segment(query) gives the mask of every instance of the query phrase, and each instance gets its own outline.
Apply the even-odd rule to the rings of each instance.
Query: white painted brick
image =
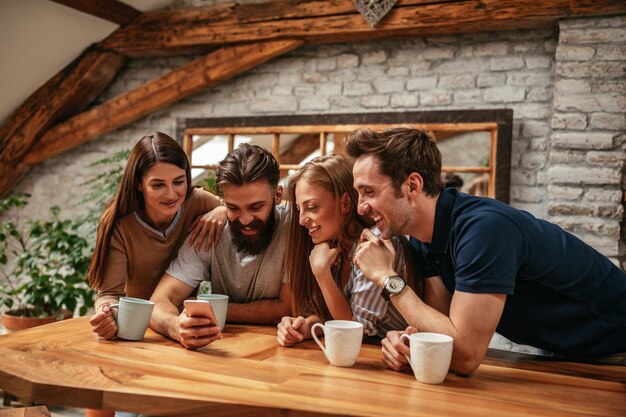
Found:
[[[584,149],[590,150],[597,149],[613,149],[613,133],[581,132],[554,132],[552,136],[552,146],[559,148]]]
[[[315,94],[315,87],[312,85],[297,85],[299,86],[295,86],[293,90],[294,96],[299,97],[314,96]]]
[[[441,74],[450,74],[459,73],[463,74],[470,73],[476,73],[480,72],[484,70],[488,70],[489,66],[488,61],[481,58],[479,59],[468,59],[450,60],[434,66],[433,70]]]
[[[525,89],[517,87],[492,87],[484,90],[483,95],[483,99],[488,102],[520,102],[524,100],[525,96]]]
[[[568,45],[562,44],[557,47],[556,54],[556,61],[588,61],[594,57],[596,51],[594,47],[586,46],[572,45]]]
[[[507,84],[514,86],[546,86],[551,84],[552,82],[548,73],[538,72],[510,72],[507,76]]]
[[[377,108],[386,107],[389,102],[389,95],[369,95],[360,98],[360,103],[363,107],[370,108]]]
[[[305,81],[309,83],[323,83],[328,81],[328,77],[320,72],[314,71],[308,71],[302,73],[302,81]]]
[[[585,156],[584,152],[568,150],[560,150],[557,148],[552,148],[549,157],[550,162],[554,165],[582,165],[585,160]]]
[[[280,112],[292,112],[294,108],[297,108],[297,100],[293,97],[285,97],[278,100],[273,98],[269,98],[257,99],[250,100],[249,107],[250,111],[255,112],[263,113]]]
[[[623,113],[595,113],[590,115],[590,126],[591,128],[607,130],[617,130],[622,131],[626,130],[626,115]]]
[[[617,204],[621,203],[623,192],[619,189],[589,188],[591,189],[586,190],[584,196],[584,200],[589,201],[608,202],[617,203]]]
[[[348,109],[358,109],[359,105],[355,101],[354,99],[341,95],[343,96],[336,96],[330,98],[331,109],[339,109],[343,110]]]
[[[621,182],[621,173],[613,169],[605,168],[597,168],[558,166],[553,166],[549,168],[548,175],[550,183],[581,184],[600,185],[598,184],[616,185]]]
[[[424,59],[429,60],[438,60],[451,59],[454,55],[457,48],[453,46],[446,46],[444,47],[428,47],[421,52],[419,56]]]
[[[392,95],[390,101],[390,106],[393,108],[410,108],[417,107],[418,103],[418,98],[417,94],[410,95]]]
[[[544,168],[546,164],[547,157],[546,153],[542,152],[529,152],[522,155],[521,164],[522,168],[531,170],[535,170]]]
[[[534,137],[539,136],[546,137],[550,132],[550,127],[546,121],[533,121],[530,120],[522,122],[522,135],[526,137]]]
[[[577,113],[555,113],[552,118],[551,124],[553,129],[575,130],[584,130],[587,126],[587,117],[585,114]]]
[[[544,42],[544,50],[548,53],[552,55],[554,55],[557,49],[558,42],[554,39],[550,39]]]
[[[555,88],[557,92],[563,95],[570,95],[587,93],[591,92],[592,86],[590,81],[586,79],[558,79],[555,84]]]
[[[381,64],[387,61],[387,53],[383,50],[378,50],[380,51],[369,52],[371,53],[366,53],[362,58],[363,65],[367,66],[368,65]]]
[[[450,88],[454,89],[459,88],[471,88],[475,85],[474,81],[475,77],[473,74],[456,74],[452,75],[444,75],[440,76],[439,81],[439,88]]]
[[[586,28],[584,29],[571,29],[561,32],[559,36],[560,43],[577,43],[581,44],[621,42],[626,42],[626,28]]]
[[[504,85],[506,80],[506,75],[503,73],[480,73],[477,78],[477,85],[480,87],[487,87],[500,85]]]
[[[597,48],[597,60],[613,61],[612,60],[622,61],[626,60],[626,45],[612,44],[608,45],[599,45]]]
[[[364,82],[370,82],[380,80],[386,80],[385,72],[385,68],[381,66],[376,67],[367,67],[360,70],[358,74],[357,80]]]
[[[432,63],[428,61],[420,60],[422,61],[417,61],[410,63],[410,73],[411,75],[422,76],[431,72]]]
[[[547,103],[519,103],[514,105],[514,113],[518,118],[523,119],[547,119],[551,115],[552,111],[551,105]]]
[[[482,94],[481,90],[477,89],[472,89],[470,90],[465,90],[455,91],[453,94],[453,102],[460,105],[465,104],[482,103]]]
[[[451,104],[452,100],[452,93],[448,91],[436,90],[430,90],[432,91],[424,92],[420,93],[420,103],[425,106],[438,106]]]
[[[400,92],[405,90],[404,85],[404,79],[394,79],[392,80],[384,79],[382,80],[378,80],[373,82],[374,89],[379,93],[383,93]]]
[[[623,112],[626,108],[626,96],[619,94],[600,94],[573,96],[566,97],[556,96],[554,102],[554,107],[556,110],[568,112],[576,111],[585,112]]]
[[[502,56],[508,53],[509,44],[505,42],[492,42],[479,45],[474,46],[474,55],[478,57],[495,56]]]
[[[341,94],[342,89],[342,85],[338,83],[323,83],[316,86],[316,91],[318,95],[326,96],[329,95],[337,95]]]
[[[299,109],[307,111],[308,110],[328,110],[330,107],[330,101],[328,97],[318,97],[313,95],[299,99]]]
[[[394,53],[394,61],[400,63],[412,63],[418,60],[419,49],[402,49]]]
[[[344,94],[348,96],[362,96],[373,93],[372,87],[370,83],[356,82],[350,83],[344,83]]]
[[[510,56],[506,57],[492,58],[490,60],[490,69],[493,71],[503,71],[519,69],[524,68],[525,64],[523,57]]]
[[[551,67],[553,63],[552,57],[546,56],[528,56],[525,58],[526,62],[526,68],[531,69],[547,69]]]
[[[530,140],[530,148],[531,150],[536,151],[547,152],[547,151],[549,147],[549,139],[546,137],[538,137]]]
[[[611,78],[623,78],[626,74],[626,62],[611,61],[591,62],[557,62],[556,67],[556,74],[560,76],[575,78],[600,77]]]
[[[518,169],[514,169],[511,173],[511,183],[517,185],[523,185],[532,186],[537,183],[536,176],[536,172],[532,171],[522,170]]]
[[[587,153],[586,160],[591,165],[613,166],[621,168],[624,164],[626,154],[624,150],[618,150],[614,151],[591,151]]]
[[[602,27],[617,27],[626,28],[626,15],[618,15],[614,16],[610,16],[599,18],[593,19],[593,23],[597,26]]]
[[[583,194],[584,190],[582,187],[571,187],[559,185],[554,185],[552,184],[548,186],[548,194],[553,201],[564,200],[566,201],[579,200]]]
[[[436,88],[437,84],[437,77],[422,77],[418,78],[412,78],[407,81],[407,90],[411,91],[418,90],[427,90]]]
[[[337,57],[337,65],[338,67],[343,69],[348,68],[354,68],[358,67],[359,63],[359,56],[354,54],[342,54]]]
[[[516,187],[511,190],[511,198],[517,201],[527,203],[537,203],[543,201],[545,197],[545,190],[534,187]]]
[[[615,93],[626,94],[626,79],[622,80],[610,80],[612,81],[602,80],[597,82],[594,88],[596,90],[593,92],[608,92]]]
[[[553,92],[552,88],[542,87],[531,87],[526,96],[526,99],[530,102],[545,102],[549,101],[552,102],[552,92]]]
[[[393,77],[399,76],[400,77],[405,77],[409,75],[410,71],[408,67],[404,66],[393,66],[392,68],[391,66],[387,72],[387,75]]]
[[[337,61],[335,57],[330,57],[328,58],[318,58],[316,67],[320,71],[331,71],[336,69],[337,67]]]

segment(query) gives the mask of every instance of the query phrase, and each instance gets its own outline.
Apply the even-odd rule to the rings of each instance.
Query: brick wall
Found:
[[[128,126],[52,159],[33,169],[16,190],[35,194],[25,213],[29,218],[46,216],[51,205],[61,206],[66,214],[83,210],[75,204],[86,190],[79,185],[95,170],[87,165],[120,149],[131,147],[146,132],[158,129],[174,136],[177,118],[291,114],[405,111],[446,109],[513,108],[514,118],[511,186],[511,204],[561,224],[615,260],[623,253],[621,233],[624,146],[624,16],[604,19],[582,19],[562,22],[560,31],[538,30],[416,38],[338,45],[306,46],[220,85],[206,90]],[[194,57],[131,60],[99,101],[108,99],[191,61]]]
[[[554,91],[554,108],[551,125],[548,183],[548,218],[577,235],[607,256],[624,261],[624,239],[619,239],[623,223],[623,207],[626,113],[626,18],[622,16],[602,19],[582,19],[563,21],[560,25],[559,42],[556,52],[556,73]]]

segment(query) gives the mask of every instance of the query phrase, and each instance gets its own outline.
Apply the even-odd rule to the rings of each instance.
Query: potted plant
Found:
[[[70,220],[59,219],[59,209],[55,207],[52,210],[52,219],[48,221],[30,220],[23,224],[9,219],[0,222],[0,272],[3,278],[0,282],[0,307],[9,308],[3,315],[3,324],[6,329],[13,330],[53,321],[63,317],[71,317],[77,307],[79,315],[84,315],[93,304],[93,292],[84,279],[90,260],[91,252],[89,242],[79,234],[80,223]],[[19,209],[27,204],[27,195],[19,195],[0,200],[0,215],[12,208]]]

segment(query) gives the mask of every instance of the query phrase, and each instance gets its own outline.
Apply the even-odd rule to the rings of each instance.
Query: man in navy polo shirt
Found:
[[[366,229],[353,259],[366,277],[379,286],[411,325],[407,332],[422,331],[448,334],[455,339],[451,368],[456,372],[470,374],[480,365],[495,330],[515,342],[529,345],[575,360],[605,360],[623,364],[626,350],[626,275],[608,259],[580,240],[557,226],[495,200],[472,196],[449,189],[444,190],[441,178],[441,155],[433,139],[420,129],[397,128],[379,132],[361,128],[350,135],[347,145],[348,153],[357,160],[354,166],[354,185],[359,193],[359,214],[371,217],[381,232],[380,239]],[[417,259],[424,269],[424,300],[420,299],[393,270],[393,253],[385,239],[401,234],[410,235]],[[398,370],[404,367],[409,350],[399,337],[402,332],[389,332],[382,344],[383,360],[388,367]]]

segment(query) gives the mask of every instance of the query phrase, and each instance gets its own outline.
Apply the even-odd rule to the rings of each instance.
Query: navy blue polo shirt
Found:
[[[504,310],[496,331],[516,343],[529,345],[570,357],[591,357],[626,352],[626,275],[607,258],[579,239],[555,225],[493,199],[476,197],[448,188],[442,192],[437,202],[433,238],[430,244],[420,242],[411,237],[411,242],[424,269],[425,277],[440,276],[447,289],[452,293],[456,290],[471,293],[507,294]]]

